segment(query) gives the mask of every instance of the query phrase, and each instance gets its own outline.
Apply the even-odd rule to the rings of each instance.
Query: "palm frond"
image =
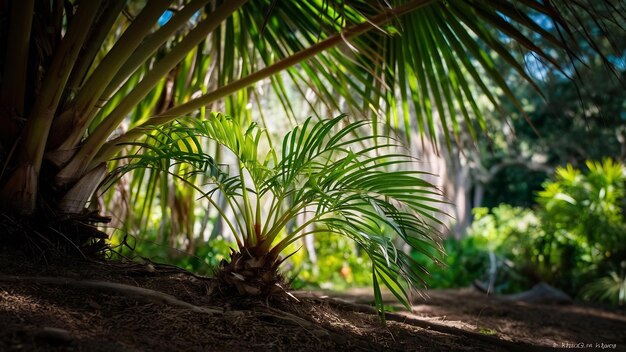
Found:
[[[626,276],[617,274],[616,272],[611,272],[609,275],[599,278],[583,287],[582,291],[582,296],[587,299],[590,299],[609,302],[616,305],[623,306],[626,302]]]

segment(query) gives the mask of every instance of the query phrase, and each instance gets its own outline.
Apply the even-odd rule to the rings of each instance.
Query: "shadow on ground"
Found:
[[[289,296],[273,300],[255,300],[221,297],[210,280],[168,267],[149,267],[137,264],[91,263],[78,265],[37,265],[0,254],[0,351],[278,351],[471,351],[542,350],[590,344],[594,350],[605,344],[611,350],[626,350],[626,316],[621,312],[579,304],[555,306],[513,302],[483,295],[468,289],[427,292],[429,298],[414,300],[413,313],[399,310],[388,315],[385,325],[367,304],[373,299],[367,290],[357,290],[346,293],[329,295],[324,292],[297,292],[298,300]]]

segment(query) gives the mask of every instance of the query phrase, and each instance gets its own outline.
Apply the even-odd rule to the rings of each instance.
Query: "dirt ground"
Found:
[[[368,290],[355,290],[345,293],[297,292],[279,299],[257,300],[220,297],[210,279],[195,276],[172,267],[158,265],[107,263],[69,264],[31,263],[23,258],[0,254],[0,351],[449,351],[626,350],[626,315],[623,311],[578,303],[567,305],[547,305],[518,302],[487,296],[469,289],[428,291],[426,299],[418,297],[413,301],[413,313],[398,308],[386,315],[387,321],[383,324],[370,305],[372,298]],[[389,296],[389,306],[396,307]]]

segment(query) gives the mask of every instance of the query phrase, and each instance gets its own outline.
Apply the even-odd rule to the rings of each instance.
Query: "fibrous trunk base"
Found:
[[[241,252],[232,251],[230,257],[230,261],[222,260],[215,276],[221,284],[221,288],[227,290],[235,290],[238,294],[246,296],[267,296],[284,291],[284,280],[279,274],[277,270],[279,262],[272,255],[265,253],[257,254],[255,248],[248,249],[244,248]]]

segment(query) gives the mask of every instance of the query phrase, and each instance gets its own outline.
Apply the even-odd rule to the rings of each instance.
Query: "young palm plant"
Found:
[[[371,260],[376,304],[382,309],[381,283],[407,306],[409,289],[423,284],[427,271],[397,245],[405,244],[437,261],[441,250],[436,228],[440,223],[434,215],[438,212],[437,205],[442,199],[438,190],[423,179],[424,173],[411,170],[415,160],[402,152],[403,148],[392,138],[371,134],[371,122],[351,122],[343,115],[332,119],[316,121],[310,118],[284,136],[280,153],[268,147],[266,132],[253,124],[244,129],[236,120],[220,115],[215,115],[208,120],[174,124],[166,129],[161,129],[151,143],[141,144],[145,151],[119,170],[120,174],[136,167],[172,169],[170,163],[163,168],[162,160],[176,160],[189,166],[188,174],[200,172],[209,175],[212,181],[202,193],[217,208],[235,237],[237,248],[232,250],[229,260],[222,261],[216,276],[226,290],[231,289],[242,295],[267,295],[284,290],[278,267],[290,254],[286,251],[305,236],[320,232],[333,233],[348,237],[355,242]],[[233,173],[216,168],[214,160],[201,151],[201,138],[209,138],[229,149],[237,159]],[[227,198],[227,207],[222,207],[213,200],[219,191]],[[288,227],[301,213],[306,213],[306,222]],[[232,218],[226,215],[230,210],[235,214]]]

